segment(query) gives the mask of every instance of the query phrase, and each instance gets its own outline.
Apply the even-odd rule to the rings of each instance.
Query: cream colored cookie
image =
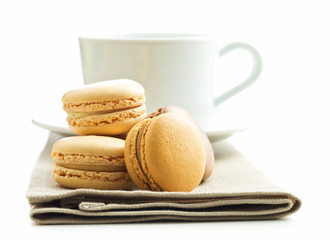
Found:
[[[132,189],[134,185],[126,170],[124,155],[124,140],[111,137],[101,136],[75,136],[73,137],[69,137],[58,140],[53,146],[51,156],[55,164],[53,172],[53,177],[56,182],[63,186],[71,188],[89,188],[109,190],[116,189]]]
[[[190,114],[184,109],[178,106],[172,105],[169,106],[161,107],[157,109],[158,110],[154,112],[149,115],[149,117],[155,117],[165,113],[175,113],[180,115],[186,118],[195,124],[198,129],[203,141],[205,153],[205,168],[204,175],[202,180],[204,181],[209,178],[212,174],[214,169],[214,163],[215,161],[213,149],[211,143],[203,130]]]
[[[140,189],[160,191],[176,191],[189,192],[199,185],[204,174],[205,164],[204,146],[200,135],[195,125],[190,121],[178,114],[172,113],[167,113],[155,117],[146,119],[134,126],[128,134],[125,144],[125,161],[127,169],[133,181]]]
[[[88,135],[92,134],[99,135],[107,135],[112,136],[128,132],[132,126],[146,117],[146,108],[144,104],[145,100],[144,89],[142,85],[134,81],[126,79],[119,79],[117,80],[111,80],[90,84],[78,89],[72,90],[65,93],[62,98],[63,105],[63,109],[68,113],[67,120],[70,129],[77,134],[82,135]]]

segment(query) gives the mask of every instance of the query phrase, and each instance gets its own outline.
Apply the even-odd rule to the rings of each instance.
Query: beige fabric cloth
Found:
[[[193,191],[189,193],[173,192],[155,192],[135,190],[131,191],[104,191],[88,189],[69,189],[61,187],[52,178],[52,169],[54,164],[50,157],[51,149],[54,142],[64,136],[54,133],[50,133],[49,138],[35,165],[27,194],[28,201],[31,205],[31,217],[37,224],[76,224],[99,223],[117,223],[163,221],[212,221],[235,220],[253,220],[274,219],[286,216],[293,213],[301,207],[301,201],[290,193],[276,186],[228,143],[224,141],[217,144],[220,154],[216,154],[215,170],[211,178],[204,182]]]

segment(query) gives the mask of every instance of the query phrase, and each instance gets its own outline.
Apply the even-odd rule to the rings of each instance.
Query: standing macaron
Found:
[[[192,122],[198,129],[203,141],[205,153],[205,168],[204,175],[202,180],[204,181],[208,179],[212,174],[214,169],[214,163],[215,161],[213,149],[211,144],[206,134],[190,114],[184,109],[178,106],[172,105],[169,106],[161,107],[157,109],[158,110],[154,112],[149,115],[149,117],[155,117],[165,113],[175,113],[180,115],[186,118]]]
[[[55,164],[53,175],[54,180],[61,185],[70,188],[86,188],[108,190],[126,190],[134,188],[134,185],[126,169],[124,157],[124,147],[125,141],[117,138],[102,136],[74,136],[72,137],[62,138],[53,145],[51,156]]]
[[[152,118],[148,118],[140,122],[133,127],[128,134],[125,143],[125,161],[127,170],[135,184],[141,189],[159,191],[174,191],[189,192],[199,185],[204,174],[205,160],[203,142],[196,126],[190,121],[178,114],[172,113],[166,113]]]
[[[85,85],[84,87],[66,92],[62,97],[63,109],[68,113],[67,120],[70,129],[75,133],[79,135],[107,135],[112,136],[127,133],[133,125],[142,120],[146,117],[146,111],[144,89],[142,85],[134,81],[125,79],[119,79],[117,80],[111,80]]]

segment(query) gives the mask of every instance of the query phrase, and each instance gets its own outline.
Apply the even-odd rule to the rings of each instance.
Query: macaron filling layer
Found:
[[[123,110],[119,111],[112,111],[104,113],[105,112],[92,112],[87,114],[83,113],[74,113],[75,115],[74,117],[70,117],[70,114],[68,115],[67,120],[68,124],[72,126],[82,127],[95,126],[112,124],[113,123],[125,121],[125,120],[130,119],[138,118],[144,115],[146,115],[146,105],[142,105],[134,108],[127,108]]]
[[[67,154],[52,152],[51,156],[56,165],[68,168],[80,170],[103,171],[113,172],[122,171],[126,171],[124,156],[96,156],[77,154]]]
[[[142,168],[142,171],[147,180],[147,182],[146,182],[151,190],[159,191],[163,191],[162,190],[157,184],[150,174],[145,160],[145,136],[152,121],[152,118],[148,123],[143,126],[138,132],[137,139],[137,151],[136,149],[137,155],[137,159],[139,164]]]
[[[113,109],[120,110],[126,108],[130,108],[140,106],[144,104],[144,96],[137,96],[139,97],[135,97],[124,99],[105,101],[97,102],[93,102],[71,103],[63,103],[63,109],[68,112],[77,113],[85,113],[98,111],[111,110],[115,110]]]
[[[98,115],[114,113],[122,111],[126,111],[128,110],[135,109],[142,106],[142,105],[135,107],[131,107],[125,108],[118,110],[119,109],[105,110],[101,111],[87,112],[68,112],[67,114],[68,118],[76,118],[85,117],[93,115]]]
[[[132,141],[130,145],[130,151],[133,155],[131,159],[131,164],[133,168],[135,174],[140,182],[139,186],[140,185],[142,189],[149,190],[162,191],[162,190],[156,183],[148,172],[148,168],[145,161],[143,160],[145,156],[145,146],[143,143],[149,126],[150,126],[152,119],[147,119],[139,123],[139,129],[135,132],[135,136],[133,136]]]
[[[89,180],[89,179],[96,180],[109,181],[114,182],[124,180],[131,182],[131,180],[127,172],[126,173],[120,172],[108,172],[88,171],[74,169],[70,169],[56,165],[53,171],[53,175],[54,175],[67,178],[77,178]]]

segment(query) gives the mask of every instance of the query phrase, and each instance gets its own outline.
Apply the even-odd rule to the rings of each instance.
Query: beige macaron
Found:
[[[126,169],[124,157],[124,140],[111,137],[101,136],[74,136],[58,140],[53,146],[51,156],[55,164],[53,175],[54,180],[61,185],[70,188],[86,188],[108,190],[125,190],[132,189],[134,185]]]
[[[155,117],[146,119],[136,124],[130,131],[127,136],[125,143],[125,161],[127,170],[135,184],[141,189],[159,191],[172,191],[187,192],[191,191],[199,185],[204,174],[205,160],[203,142],[196,126],[190,121],[178,114],[172,113],[166,113]]]
[[[149,115],[149,117],[155,117],[165,113],[175,113],[180,115],[186,118],[196,125],[202,138],[204,146],[205,154],[205,168],[204,175],[202,180],[204,181],[208,179],[212,174],[214,169],[214,163],[215,161],[213,149],[210,141],[205,133],[193,117],[184,109],[178,106],[172,105],[168,106],[162,107],[159,108],[154,112]]]
[[[142,85],[132,80],[124,79],[120,79],[116,80],[111,80],[85,85],[84,87],[72,90],[65,93],[62,98],[63,108],[68,113],[67,120],[70,129],[75,133],[79,135],[106,135],[113,136],[127,133],[133,125],[142,120],[146,117],[146,111],[144,89]]]

